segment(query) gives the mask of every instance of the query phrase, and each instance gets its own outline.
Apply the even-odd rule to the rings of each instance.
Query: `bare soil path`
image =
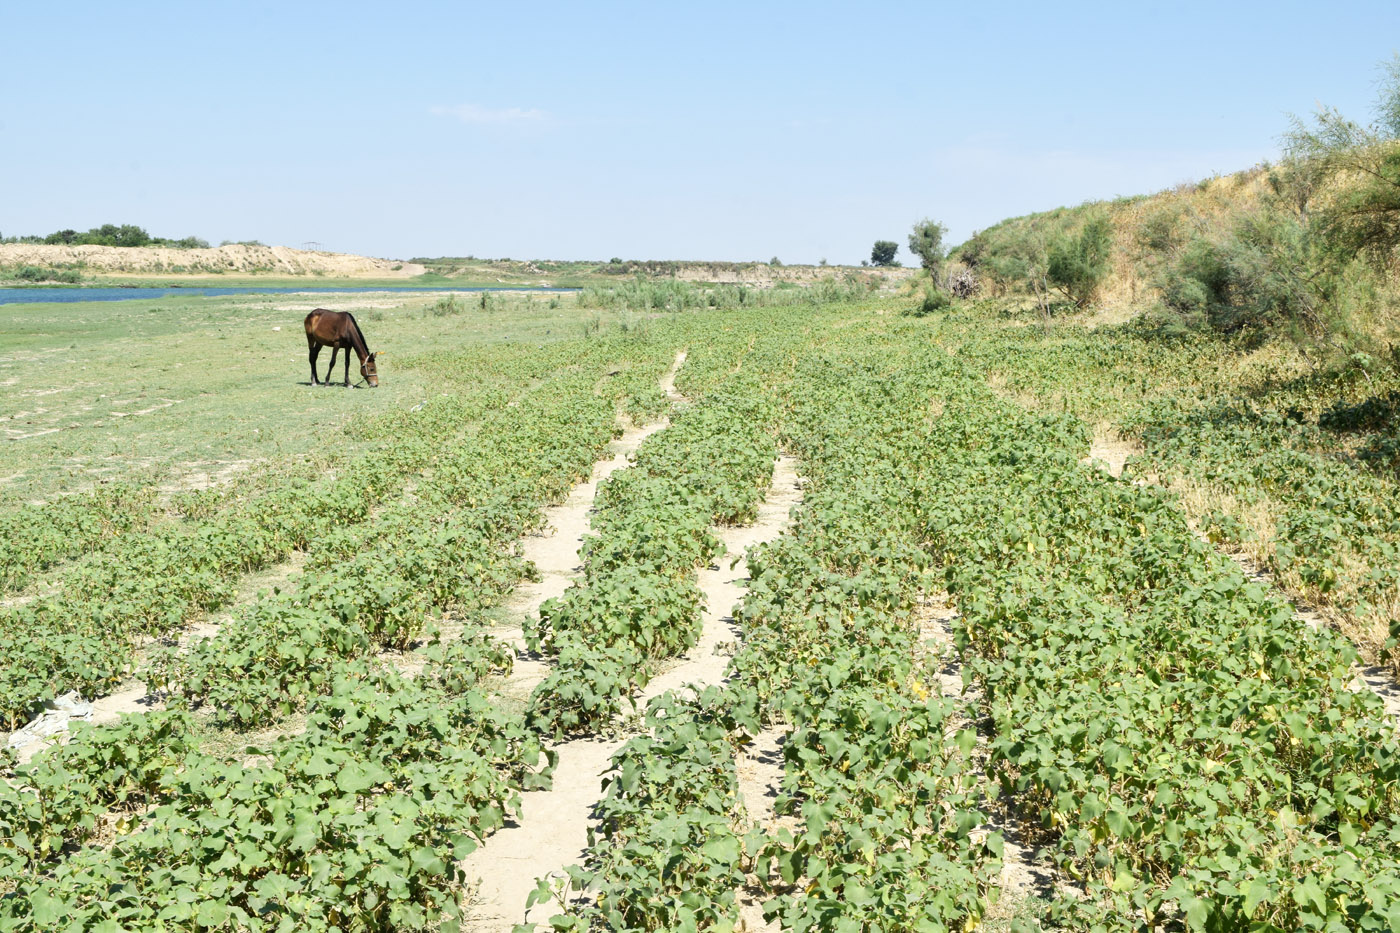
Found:
[[[629,427],[610,445],[608,458],[597,462],[588,481],[575,486],[563,503],[545,510],[546,530],[524,539],[522,555],[534,563],[540,574],[540,581],[524,583],[515,589],[505,607],[510,618],[521,619],[535,615],[546,600],[561,596],[580,569],[579,548],[590,527],[590,518],[599,484],[618,470],[627,466],[630,457],[649,436],[669,426],[669,419],[664,418],[646,425]],[[541,659],[520,657],[506,688],[511,695],[527,694],[548,672],[548,665]],[[674,403],[684,400],[674,387],[676,375],[686,360],[686,351],[680,351],[660,381],[660,387]],[[515,624],[492,630],[491,635],[516,647],[518,656],[525,653],[522,625]]]
[[[559,757],[551,790],[522,794],[522,818],[490,836],[484,845],[465,860],[464,867],[476,893],[465,913],[466,928],[477,933],[506,933],[518,922],[544,923],[559,907],[552,903],[538,904],[527,913],[524,903],[540,877],[563,877],[565,866],[579,862],[584,855],[593,808],[602,795],[601,777],[614,753],[623,745],[623,739],[589,739],[566,742],[555,747]],[[720,566],[701,570],[698,581],[706,597],[701,641],[672,667],[651,680],[641,695],[641,703],[670,689],[690,685],[701,687],[722,682],[728,658],[715,650],[737,638],[731,611],[742,597],[748,572],[742,556],[746,548],[778,536],[786,525],[791,508],[799,502],[801,494],[793,458],[783,456],[776,462],[772,483],[753,525],[719,529],[730,555]],[[727,561],[738,557],[732,568]]]

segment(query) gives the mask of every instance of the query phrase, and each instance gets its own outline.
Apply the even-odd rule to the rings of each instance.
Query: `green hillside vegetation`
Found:
[[[1295,118],[1284,136],[1282,161],[1144,196],[1097,202],[1009,219],[974,235],[953,252],[953,258],[975,273],[988,295],[1026,297],[1045,316],[1095,306],[1110,319],[1140,315],[1165,336],[1204,331],[1259,339],[1280,333],[1291,338],[1312,366],[1371,365],[1373,357],[1385,356],[1396,341],[1397,247],[1400,243],[1400,57],[1386,64],[1372,122],[1365,126],[1325,107],[1308,120]]]
[[[921,315],[962,358],[978,360],[997,394],[1033,409],[1072,416],[1094,426],[1096,448],[1126,460],[1124,477],[1168,488],[1200,534],[1272,578],[1317,619],[1347,634],[1365,661],[1400,671],[1400,225],[1400,59],[1385,63],[1372,121],[1363,125],[1330,108],[1290,121],[1280,161],[1152,194],[1063,208],[1001,221],[952,249],[944,268],[911,291],[910,314]]]

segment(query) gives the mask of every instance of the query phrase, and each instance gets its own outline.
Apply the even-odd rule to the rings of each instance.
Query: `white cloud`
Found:
[[[517,125],[540,124],[550,116],[544,111],[537,109],[525,109],[516,107],[504,108],[491,108],[473,104],[462,104],[448,107],[440,106],[431,107],[431,111],[434,115],[454,117],[464,123],[475,125]]]

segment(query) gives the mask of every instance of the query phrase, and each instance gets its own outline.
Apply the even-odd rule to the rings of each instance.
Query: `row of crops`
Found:
[[[149,528],[113,535],[94,524],[87,556],[54,568],[36,598],[15,601],[0,610],[0,721],[12,729],[28,718],[46,699],[73,689],[89,697],[102,695],[136,671],[142,647],[184,629],[194,619],[231,603],[243,575],[284,561],[295,551],[314,550],[323,567],[364,546],[393,544],[405,509],[431,516],[435,496],[474,495],[466,486],[439,495],[434,484],[489,482],[489,476],[516,469],[505,457],[531,457],[530,443],[501,426],[522,420],[511,403],[546,390],[556,399],[586,397],[621,349],[599,340],[581,361],[575,348],[473,361],[473,379],[459,391],[430,400],[417,412],[398,412],[356,429],[370,438],[370,450],[341,465],[334,474],[251,484],[249,496],[230,496],[224,506],[194,520],[157,522]],[[612,398],[624,399],[640,417],[665,403],[654,379],[665,348],[641,350],[638,361],[650,382],[629,378],[610,380],[608,397],[598,396],[579,423],[593,433],[612,430]],[[85,504],[85,496],[48,504],[54,520]],[[524,426],[540,438],[572,416],[555,414],[555,421]],[[415,486],[413,502],[397,502],[410,480]],[[534,383],[556,373],[553,388]],[[308,599],[337,600],[330,591]],[[479,463],[488,469],[464,481]],[[397,501],[382,521],[379,511]]]
[[[615,398],[634,410],[657,411],[657,378],[672,354],[667,346],[595,342],[582,356],[577,346],[523,360],[508,393],[493,386],[476,419],[442,420],[428,407],[413,414],[416,433],[392,429],[393,442],[364,464],[327,481],[328,486],[381,485],[376,499],[305,535],[306,570],[284,590],[256,598],[214,637],[185,652],[157,650],[143,674],[171,691],[173,710],[128,718],[119,725],[86,730],[0,787],[0,929],[411,929],[455,916],[462,880],[455,861],[518,806],[517,793],[548,782],[552,759],[520,716],[501,712],[482,679],[509,669],[514,653],[482,635],[478,613],[532,571],[518,556],[517,538],[540,523],[539,510],[586,476],[615,431]],[[275,725],[300,714],[277,738],[230,753],[227,737]],[[420,675],[407,679],[383,655],[416,642],[424,664]],[[434,622],[448,612],[464,624],[461,638],[438,639]],[[636,377],[598,381],[624,353]],[[129,654],[108,660],[113,667],[132,662]],[[112,655],[131,646],[107,640]],[[459,413],[461,402],[438,404]]]
[[[1106,422],[1141,442],[1144,450],[1129,466],[1131,476],[1170,484],[1183,492],[1183,504],[1199,528],[1217,543],[1254,557],[1293,595],[1311,604],[1359,645],[1367,659],[1400,669],[1400,495],[1394,463],[1376,452],[1393,443],[1392,401],[1359,373],[1352,388],[1293,373],[1268,346],[1251,355],[1213,341],[1188,341],[1175,345],[1141,337],[1130,329],[1089,331],[1067,325],[1047,334],[1025,328],[976,327],[966,314],[939,327],[938,340],[954,345],[1012,394],[1035,407],[1071,412],[1088,421]]]
[[[455,862],[517,810],[519,792],[549,784],[554,759],[541,738],[601,726],[646,679],[648,666],[693,644],[699,621],[693,568],[718,554],[711,523],[750,521],[769,481],[776,452],[772,405],[737,390],[713,392],[682,413],[604,487],[584,579],[549,611],[542,633],[558,663],[524,713],[503,713],[493,687],[514,656],[470,621],[531,571],[518,557],[518,535],[538,526],[540,505],[559,499],[586,474],[613,431],[615,409],[593,373],[575,366],[544,380],[451,436],[427,430],[432,456],[401,472],[397,496],[384,495],[370,513],[307,538],[305,571],[290,584],[241,608],[216,636],[186,650],[154,650],[141,673],[167,691],[175,708],[82,732],[68,745],[43,755],[0,789],[0,826],[7,830],[0,873],[0,929],[205,929],[399,929],[453,922],[464,879]],[[749,348],[733,346],[686,374],[701,388],[725,382]],[[636,657],[636,668],[597,670],[571,659],[603,633],[614,637],[607,660]],[[570,726],[550,711],[569,709],[601,675],[611,699]],[[654,383],[669,347],[640,345],[632,364]],[[406,678],[385,661],[414,643],[425,664],[418,677]],[[646,612],[624,609],[628,598],[643,598],[642,610],[680,604],[675,626],[657,626]],[[280,724],[283,734],[230,755],[226,742]],[[466,623],[460,637],[439,640],[432,621],[445,612]],[[627,387],[628,409],[655,412],[651,394]],[[690,540],[679,561],[670,545]]]
[[[554,921],[556,926],[629,930],[729,927],[738,920],[737,890],[757,887],[784,929],[959,929],[977,924],[995,900],[1001,841],[982,826],[990,809],[1010,808],[1057,867],[1064,886],[1039,907],[1044,921],[1079,929],[1391,929],[1400,919],[1400,834],[1395,811],[1400,746],[1376,696],[1352,689],[1353,648],[1338,636],[1297,625],[1290,609],[1200,540],[1168,494],[1109,478],[1079,463],[1088,440],[1084,424],[1069,416],[1034,415],[993,395],[979,372],[906,338],[867,348],[835,345],[798,366],[781,425],[810,482],[793,531],[749,557],[755,578],[740,615],[746,638],[725,687],[696,696],[663,696],[649,709],[649,730],[616,756],[593,845],[572,881],[590,896]],[[777,810],[799,818],[798,829],[771,833],[750,825],[737,793],[735,751],[773,721],[791,728]],[[930,590],[947,590],[961,611],[954,632],[977,702],[934,695],[916,645],[916,600]]]
[[[552,741],[612,729],[658,667],[697,642],[700,615],[695,568],[721,558],[713,526],[753,520],[781,446],[800,459],[805,497],[787,533],[749,553],[750,591],[735,616],[743,635],[723,686],[658,696],[614,760],[585,859],[569,871],[575,896],[552,925],[565,930],[734,929],[746,889],[784,930],[969,930],[997,910],[1003,849],[992,818],[1014,817],[1045,852],[1063,884],[1034,907],[1037,919],[1075,929],[1393,929],[1400,925],[1400,745],[1375,696],[1351,688],[1355,650],[1335,634],[1300,627],[1287,607],[1199,539],[1169,493],[1112,479],[1081,464],[1089,429],[1080,417],[1029,411],[988,388],[983,356],[939,350],[927,324],[856,312],[768,311],[679,318],[634,344],[566,343],[491,384],[494,402],[423,431],[422,444],[347,516],[304,533],[305,571],[287,587],[241,606],[216,637],[183,651],[148,651],[147,672],[173,694],[175,708],[84,732],[0,784],[0,930],[447,929],[459,921],[465,879],[457,861],[520,811],[519,794],[552,781]],[[514,653],[485,635],[483,612],[530,572],[515,544],[587,471],[612,433],[617,399],[639,412],[661,410],[655,380],[677,346],[691,348],[679,385],[693,401],[601,487],[580,580],[527,625],[526,637],[552,664],[524,710],[503,702],[496,691]],[[774,825],[755,825],[743,804],[736,758],[763,730],[786,732]],[[952,627],[968,695],[943,696],[921,633],[921,604],[946,592],[959,609]],[[87,569],[165,526],[104,535],[91,557],[63,564],[59,590],[18,609],[76,596]],[[189,618],[188,599],[162,618],[118,631],[173,632]],[[415,649],[422,673],[406,677],[391,660]],[[109,640],[131,666],[137,641]],[[621,356],[630,376],[602,379]],[[279,736],[244,745],[270,723]],[[444,614],[462,634],[440,637]]]

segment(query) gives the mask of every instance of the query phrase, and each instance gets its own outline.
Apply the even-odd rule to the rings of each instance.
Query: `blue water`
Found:
[[[567,293],[578,289],[513,286],[477,287],[314,287],[174,287],[16,288],[0,288],[0,305],[18,303],[64,303],[97,301],[146,300],[178,295],[217,296],[243,294],[299,294],[390,292],[469,292],[492,291],[527,291],[549,293]]]

